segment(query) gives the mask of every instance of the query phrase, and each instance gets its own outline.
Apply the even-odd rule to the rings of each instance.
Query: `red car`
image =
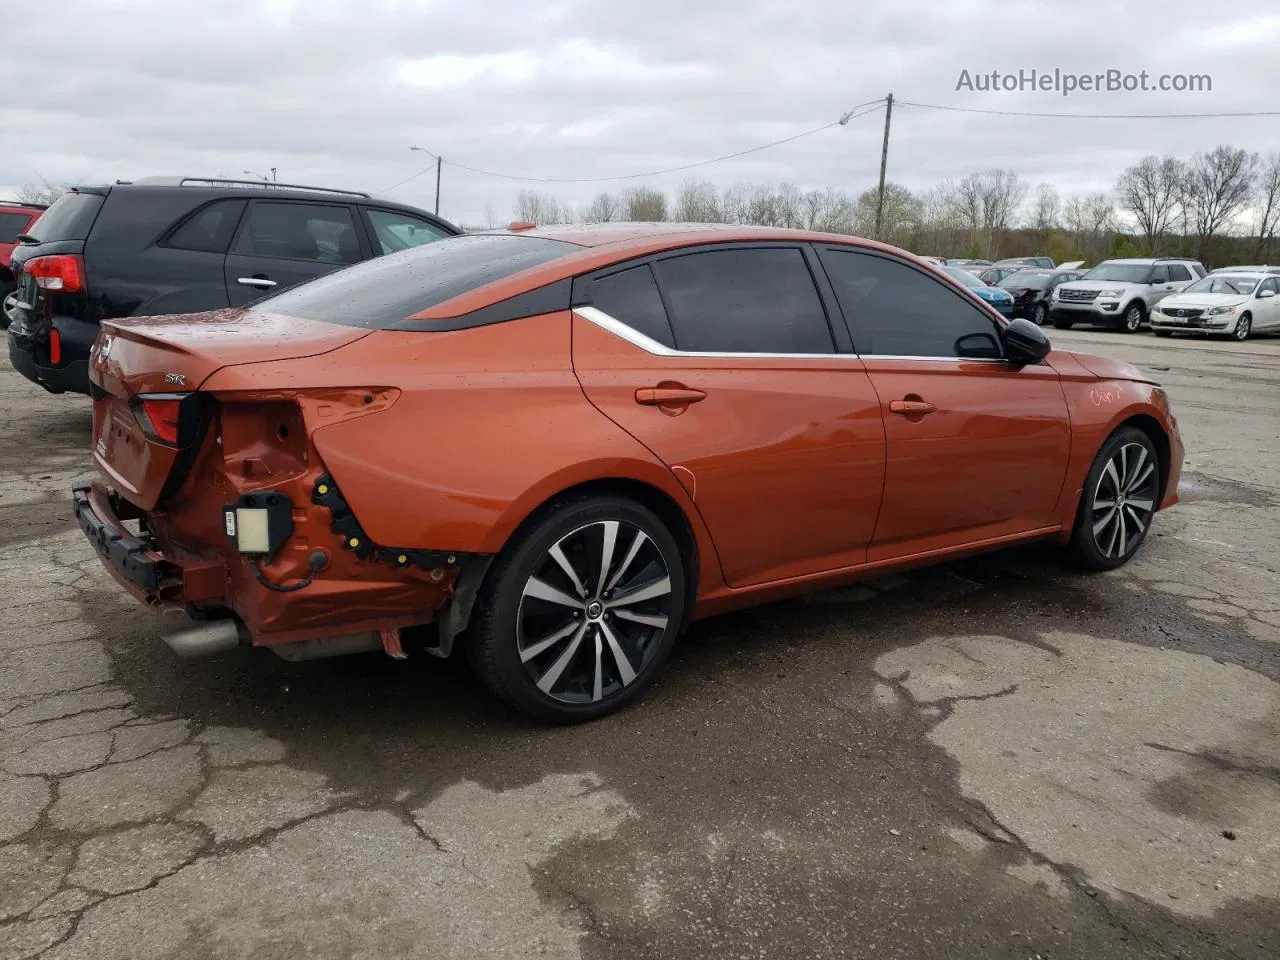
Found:
[[[1044,331],[1024,319],[1007,322],[935,269],[899,249],[846,237],[764,228],[616,224],[493,232],[452,238],[347,268],[244,308],[197,315],[106,321],[91,358],[98,479],[74,489],[77,520],[117,580],[147,605],[191,617],[165,640],[187,656],[254,642],[293,660],[376,648],[401,656],[402,640],[423,633],[431,652],[446,657],[458,641],[490,689],[527,714],[552,721],[589,720],[626,704],[649,684],[689,620],[866,577],[1041,538],[1062,543],[1085,568],[1112,569],[1134,556],[1159,509],[1174,505],[1184,449],[1164,391],[1130,364],[1050,348]]]
[[[0,201],[0,326],[7,325],[7,318],[2,303],[15,289],[15,282],[10,267],[10,258],[20,236],[27,233],[32,225],[46,209],[46,205],[22,202],[8,202]]]

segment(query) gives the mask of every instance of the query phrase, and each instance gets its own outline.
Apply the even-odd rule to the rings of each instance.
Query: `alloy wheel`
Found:
[[[1146,447],[1139,443],[1130,442],[1122,445],[1108,461],[1099,478],[1093,497],[1091,516],[1093,538],[1098,550],[1108,559],[1123,558],[1136,549],[1145,535],[1154,513],[1158,479],[1157,462]]]
[[[1141,309],[1136,303],[1128,308],[1124,316],[1124,323],[1125,327],[1128,332],[1136,332],[1140,329],[1142,320],[1142,314]]]
[[[1038,304],[1035,308],[1033,318],[1034,322],[1040,326],[1044,326],[1047,320],[1047,310],[1044,304]]]
[[[616,695],[631,685],[651,661],[671,620],[672,585],[668,563],[657,543],[639,527],[625,521],[605,520],[583,525],[557,540],[536,564],[524,587],[516,618],[518,655],[532,681],[545,696],[567,704],[592,704]]]
[[[1244,341],[1249,338],[1251,331],[1251,318],[1246,315],[1240,317],[1233,332],[1234,339],[1238,341]]]

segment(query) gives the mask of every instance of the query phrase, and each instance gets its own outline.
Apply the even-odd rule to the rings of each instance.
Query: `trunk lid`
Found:
[[[95,401],[92,453],[101,472],[126,499],[148,512],[181,484],[206,441],[209,424],[218,413],[212,398],[198,389],[214,372],[227,366],[300,358],[330,352],[370,334],[371,330],[283,316],[249,308],[220,310],[202,314],[105,320],[90,362],[90,379]]]

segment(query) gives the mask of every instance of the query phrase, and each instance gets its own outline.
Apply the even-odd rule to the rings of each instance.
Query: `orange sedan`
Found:
[[[76,518],[114,576],[143,602],[179,616],[164,638],[182,656],[197,656],[252,642],[293,660],[378,649],[399,657],[408,639],[443,657],[462,646],[487,686],[534,718],[564,722],[596,718],[634,699],[651,681],[689,621],[719,612],[1023,541],[1054,539],[1087,569],[1115,569],[1135,555],[1159,509],[1174,505],[1184,449],[1165,392],[1132,365],[1051,348],[1042,329],[1024,320],[1006,322],[959,285],[905,251],[853,238],[765,228],[619,224],[501,231],[457,237],[351,267],[240,309],[198,315],[106,321],[91,358],[98,479],[74,488]]]

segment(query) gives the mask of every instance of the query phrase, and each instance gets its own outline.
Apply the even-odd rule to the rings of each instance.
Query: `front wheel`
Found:
[[[1154,328],[1153,332],[1156,337],[1163,338],[1167,338],[1171,336],[1171,332],[1167,330],[1155,329]]]
[[[1045,326],[1047,319],[1047,309],[1043,303],[1036,305],[1033,312],[1033,322],[1040,326]]]
[[[1244,314],[1238,320],[1235,328],[1232,333],[1232,337],[1235,341],[1240,342],[1246,341],[1251,335],[1251,316],[1248,314]]]
[[[468,650],[474,670],[491,691],[530,718],[559,724],[597,719],[622,707],[643,693],[667,658],[684,615],[688,591],[682,557],[674,537],[658,517],[639,503],[619,496],[589,496],[559,501],[502,551],[486,583]]]
[[[1122,332],[1130,334],[1137,333],[1140,329],[1144,320],[1144,316],[1142,307],[1140,303],[1134,302],[1128,306],[1123,315],[1119,327]]]
[[[1150,436],[1135,427],[1125,426],[1116,431],[1101,448],[1087,476],[1070,545],[1071,555],[1078,565],[1091,570],[1110,570],[1120,567],[1131,559],[1145,539],[1155,514],[1160,494],[1161,474],[1158,453]]]

